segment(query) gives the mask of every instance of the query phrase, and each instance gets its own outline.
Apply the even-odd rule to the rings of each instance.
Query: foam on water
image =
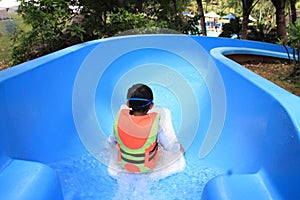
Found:
[[[73,200],[112,199],[116,200],[121,199],[125,199],[132,200],[141,199],[145,200],[150,199],[171,199],[200,199],[204,187],[208,180],[214,177],[219,173],[216,170],[202,166],[200,160],[186,160],[186,168],[181,172],[160,180],[154,179],[147,175],[127,174],[120,175],[116,180],[109,176],[107,171],[107,167],[89,154],[85,154],[80,157],[70,159],[51,164],[50,166],[56,170],[60,179],[63,192],[66,200]]]

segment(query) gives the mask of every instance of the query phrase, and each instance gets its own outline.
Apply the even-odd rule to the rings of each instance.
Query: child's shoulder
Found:
[[[154,112],[160,114],[162,116],[166,116],[170,115],[171,111],[170,113],[170,110],[164,107],[158,106],[154,106],[156,107],[152,108],[151,112]]]

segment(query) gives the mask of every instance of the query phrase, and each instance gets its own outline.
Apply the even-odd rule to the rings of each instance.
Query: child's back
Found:
[[[148,112],[153,106],[153,94],[151,90],[148,86],[141,84],[136,84],[129,89],[127,95],[127,108],[121,108],[114,125],[114,134],[110,136],[109,141],[117,146],[118,152],[117,160],[122,169],[131,172],[147,172],[152,171],[158,167],[161,169],[163,166],[161,161],[158,166],[159,157],[162,150],[170,151],[178,159],[181,154],[180,151],[182,150],[181,146],[178,142],[172,125],[170,112],[164,108],[156,109],[160,112]],[[162,119],[161,117],[159,113],[162,113]]]

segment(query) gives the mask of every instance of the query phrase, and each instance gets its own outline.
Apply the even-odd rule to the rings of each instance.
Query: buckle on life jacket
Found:
[[[155,141],[150,147],[145,150],[145,166],[151,169],[153,169],[155,167],[159,157],[158,147],[158,143]]]

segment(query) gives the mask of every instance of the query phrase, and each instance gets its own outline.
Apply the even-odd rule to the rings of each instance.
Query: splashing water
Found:
[[[124,199],[130,200],[165,199],[200,199],[205,184],[212,178],[218,175],[217,171],[210,168],[206,168],[202,166],[200,160],[187,160],[184,171],[170,176],[160,180],[155,179],[145,174],[123,174],[118,176],[116,180],[110,177],[107,172],[107,167],[89,154],[85,154],[80,157],[70,159],[51,164],[50,166],[56,170],[60,179],[65,200],[74,200],[111,199],[115,200]]]

